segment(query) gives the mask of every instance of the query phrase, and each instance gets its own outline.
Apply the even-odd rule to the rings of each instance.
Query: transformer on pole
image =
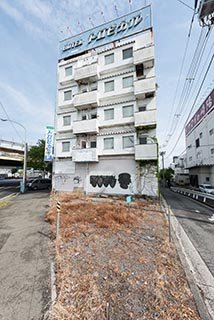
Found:
[[[199,22],[202,27],[207,26],[209,27],[214,24],[214,0],[201,0],[198,6],[198,0],[195,0],[195,10],[197,10],[197,6],[198,8],[198,14]]]

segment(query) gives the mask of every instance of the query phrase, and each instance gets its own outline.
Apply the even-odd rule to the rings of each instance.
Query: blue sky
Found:
[[[6,118],[5,109],[10,119],[25,125],[27,132],[27,139],[30,144],[36,144],[37,140],[44,138],[46,125],[54,125],[54,114],[56,90],[56,76],[59,40],[87,29],[112,19],[116,18],[117,14],[122,15],[142,7],[143,5],[152,3],[155,44],[156,68],[156,75],[159,88],[157,93],[158,125],[158,140],[163,149],[170,153],[170,146],[179,134],[182,127],[182,120],[167,146],[163,147],[167,138],[167,131],[170,125],[170,113],[173,119],[172,108],[190,23],[193,11],[176,0],[149,1],[141,0],[132,0],[131,7],[128,0],[59,0],[0,0],[0,36],[1,40],[0,63],[0,118]],[[0,139],[11,140],[20,142],[24,137],[23,129],[16,125],[16,132],[9,122],[0,122]],[[185,66],[181,78],[181,88],[184,81],[201,28],[195,18]],[[179,155],[185,147],[184,136],[177,145],[172,155]],[[210,76],[204,86],[202,92],[206,97],[206,91],[213,79]],[[186,4],[193,7],[194,0],[185,0]],[[190,109],[191,101],[187,108]],[[189,101],[195,97],[191,96]],[[176,104],[178,99],[174,99]],[[167,161],[171,160],[170,156]]]

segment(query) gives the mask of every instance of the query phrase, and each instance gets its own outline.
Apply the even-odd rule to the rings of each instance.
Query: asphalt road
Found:
[[[10,199],[10,205],[0,209],[0,320],[40,320],[49,306],[51,298],[50,295],[50,262],[48,249],[49,245],[49,239],[48,226],[44,219],[45,214],[48,209],[49,193],[46,191],[38,191],[18,195]]]
[[[208,219],[214,212],[212,208],[195,201],[189,198],[174,192],[167,188],[162,188],[161,192],[163,196],[171,207],[174,214],[192,242],[214,277],[214,245],[213,247],[214,239],[214,223],[210,222]]]

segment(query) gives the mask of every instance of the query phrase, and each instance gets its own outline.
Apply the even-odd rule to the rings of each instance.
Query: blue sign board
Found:
[[[53,142],[54,134],[53,136],[54,130],[55,129],[51,126],[47,126],[46,128],[46,132],[45,147],[44,161],[52,161],[53,159]]]
[[[126,199],[126,203],[129,204],[130,204],[132,199],[131,196],[127,196]]]
[[[91,29],[87,31],[61,41],[59,51],[59,59],[63,59],[63,58],[77,54],[81,52],[89,50],[120,39],[124,37],[128,37],[136,33],[138,33],[144,30],[151,28],[151,4],[138,10],[99,26]]]

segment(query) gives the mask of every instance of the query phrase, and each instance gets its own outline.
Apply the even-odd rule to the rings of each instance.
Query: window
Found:
[[[90,90],[93,91],[97,90],[97,82],[92,82],[90,86]]]
[[[214,148],[211,148],[211,154],[214,155]]]
[[[146,105],[142,106],[139,106],[138,111],[141,112],[146,111],[146,107],[147,109]]]
[[[126,49],[125,48],[122,52],[123,58],[123,60],[126,59],[133,57],[133,48],[131,47]]]
[[[86,120],[87,119],[86,114],[84,115],[82,115],[82,120]]]
[[[91,114],[90,118],[92,119],[96,119],[97,118],[97,114],[95,113],[96,114]]]
[[[110,80],[112,81],[108,81],[104,83],[105,88],[105,92],[115,91],[114,90],[114,80]]]
[[[200,140],[199,139],[200,138],[196,139],[195,143],[196,141],[196,147],[197,149],[200,145]]]
[[[114,63],[114,54],[112,53],[104,56],[105,61],[105,65],[107,65],[113,63]]]
[[[201,132],[199,135],[200,139],[201,138],[203,137],[203,133]]]
[[[192,156],[190,156],[189,159],[190,163],[192,160]]]
[[[139,143],[140,145],[147,144],[147,137],[143,136],[141,137],[139,137]]]
[[[104,138],[104,149],[114,149],[114,138]]]
[[[210,178],[208,177],[206,177],[206,182],[210,182]]]
[[[105,120],[109,120],[114,119],[114,109],[112,108],[113,109],[108,109],[104,110],[104,118]]]
[[[123,106],[123,117],[129,117],[133,116],[133,105],[129,105],[127,106]]]
[[[90,144],[90,148],[96,148],[96,141],[91,141]]]
[[[134,136],[126,136],[124,137],[123,138],[123,148],[127,148],[135,146],[134,145]]]
[[[71,116],[70,115],[68,116],[63,116],[63,126],[69,126],[71,123]]]
[[[125,77],[122,79],[123,83],[123,88],[126,88],[134,86],[133,85],[133,76],[127,76],[129,77]]]
[[[212,130],[209,130],[209,134],[212,135],[213,135],[214,131],[214,129],[210,129]]]
[[[70,150],[70,142],[69,141],[67,142],[62,142],[62,152],[69,152]]]
[[[72,66],[68,66],[70,67],[66,67],[65,70],[65,76],[67,77],[72,75]]]
[[[72,96],[72,91],[70,90],[66,91],[64,91],[64,101],[66,101],[71,100]]]
[[[84,149],[86,148],[86,142],[87,141],[83,140],[81,142],[81,148]]]
[[[136,73],[137,77],[143,77],[144,75],[144,68],[143,64],[140,64],[136,65]]]

